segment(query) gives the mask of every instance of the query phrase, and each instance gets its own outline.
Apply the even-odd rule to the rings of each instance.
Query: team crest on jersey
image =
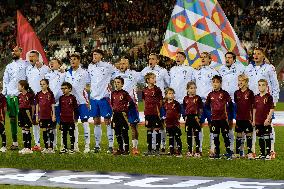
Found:
[[[72,99],[69,99],[69,104],[72,104]]]
[[[245,98],[247,101],[248,97],[248,94],[245,94]]]
[[[220,94],[219,97],[219,99],[223,99],[223,94]]]
[[[214,97],[211,97],[211,100],[214,100]]]
[[[265,97],[263,103],[266,104],[268,99],[266,98]]]
[[[120,100],[123,100],[123,95],[120,95]]]

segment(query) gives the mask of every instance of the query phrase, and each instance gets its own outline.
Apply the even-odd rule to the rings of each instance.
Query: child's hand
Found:
[[[268,119],[266,119],[264,123],[264,126],[269,126],[270,124],[270,120]]]
[[[251,123],[254,128],[255,126],[255,122],[254,121]]]
[[[37,114],[36,116],[36,124],[40,123],[39,122],[39,119]]]

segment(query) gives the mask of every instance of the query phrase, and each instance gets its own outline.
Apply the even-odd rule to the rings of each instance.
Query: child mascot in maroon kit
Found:
[[[192,81],[187,83],[187,96],[184,97],[183,104],[185,112],[185,128],[187,135],[187,142],[188,148],[187,157],[191,157],[193,156],[197,158],[201,157],[200,146],[200,141],[199,134],[201,130],[200,122],[200,118],[202,114],[203,108],[203,104],[202,100],[200,96],[196,95],[196,91],[197,87],[195,82]],[[194,154],[193,152],[193,137],[195,140],[195,145],[196,149]]]
[[[0,152],[6,152],[7,148],[6,147],[6,141],[5,124],[5,119],[7,107],[7,104],[5,96],[1,93],[0,94],[0,134],[2,138],[2,148],[0,148]],[[3,89],[3,85],[1,81],[0,83],[0,91],[4,90]]]
[[[270,134],[272,130],[271,124],[273,112],[274,112],[274,108],[273,97],[267,92],[268,90],[268,85],[267,80],[261,78],[258,82],[258,88],[260,93],[257,95],[255,97],[253,112],[253,126],[255,126],[256,130],[256,135],[258,136],[261,155],[258,158],[260,159],[271,160],[271,155],[270,157],[271,149],[271,141]]]
[[[169,136],[169,141],[170,155],[175,155],[178,157],[182,157],[182,146],[181,135],[180,122],[179,122],[181,114],[181,106],[178,101],[176,101],[174,96],[175,92],[174,89],[170,88],[166,88],[165,93],[165,100],[164,107],[166,115],[165,123],[166,125],[166,129]],[[174,147],[175,141],[177,145],[177,153],[175,153]]]
[[[31,149],[31,138],[32,140],[30,129],[32,126],[33,121],[32,118],[34,114],[35,109],[34,102],[35,97],[34,93],[26,80],[20,80],[18,84],[19,95],[18,96],[19,103],[18,124],[20,128],[21,126],[23,136],[23,140],[24,148],[18,152],[21,154],[30,154],[34,152]]]
[[[144,110],[145,120],[145,125],[147,129],[147,141],[148,151],[144,153],[145,156],[152,155],[160,155],[161,133],[158,131],[162,128],[162,123],[160,117],[160,110],[162,106],[162,102],[163,98],[161,89],[155,85],[156,83],[156,76],[154,73],[150,72],[145,75],[145,81],[147,85],[148,86],[144,88],[142,92],[142,98],[144,101],[145,106]],[[152,134],[155,129],[156,133],[156,151],[152,151]]]
[[[224,140],[226,151],[225,157],[229,160],[233,159],[232,158],[232,153],[230,149],[230,143],[228,134],[229,132],[229,124],[228,119],[229,115],[228,113],[232,114],[233,112],[233,104],[230,96],[229,93],[221,88],[222,84],[222,77],[217,75],[216,75],[212,78],[212,82],[213,90],[208,95],[206,101],[206,106],[210,106],[211,110],[212,118],[212,123],[210,128],[210,132],[213,133],[214,139],[215,150],[215,154],[214,156],[210,156],[211,159],[219,159],[221,158],[220,153],[220,142],[219,137],[221,131]]]
[[[115,154],[113,155],[128,155],[129,153],[129,138],[128,134],[129,126],[127,115],[128,115],[129,108],[131,104],[134,105],[134,103],[128,92],[122,89],[124,84],[124,79],[119,76],[114,79],[114,83],[115,89],[111,94],[111,103],[113,110],[112,127],[114,128],[117,141],[119,147],[117,151],[113,153]]]
[[[56,125],[55,123],[56,119],[55,114],[55,100],[54,96],[52,92],[49,88],[49,82],[47,79],[43,79],[40,81],[41,91],[37,93],[35,98],[36,102],[36,122],[39,123],[40,127],[41,128],[43,132],[43,136],[45,147],[42,151],[42,153],[55,153],[53,149],[53,147],[54,135],[53,130]]]
[[[71,84],[67,82],[63,82],[61,86],[61,91],[62,89],[63,94],[59,99],[60,119],[60,128],[63,132],[62,131],[63,137],[63,143],[64,147],[65,148],[61,149],[60,153],[65,153],[69,152],[69,154],[73,154],[74,152],[74,148],[75,138],[74,134],[75,126],[75,122],[77,118],[78,104],[75,96],[71,94],[72,89],[72,85]],[[67,137],[69,131],[70,139],[70,149],[68,152],[67,143]]]

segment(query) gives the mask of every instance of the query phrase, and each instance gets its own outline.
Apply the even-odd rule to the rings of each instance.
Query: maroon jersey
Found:
[[[218,90],[220,91],[213,91],[208,94],[206,101],[206,105],[210,105],[211,109],[212,120],[224,120],[228,119],[227,105],[229,105],[229,110],[232,111],[232,101],[230,96],[228,92],[222,89]]]
[[[234,98],[236,106],[236,120],[252,120],[252,114],[254,99],[254,92],[249,89],[248,89],[243,92],[239,89],[240,90],[235,91],[234,96]]]
[[[185,115],[189,115],[194,114],[200,115],[201,112],[199,111],[203,109],[203,103],[200,96],[196,95],[194,96],[185,96],[183,101],[183,105],[185,113]]]
[[[50,91],[46,91],[48,92],[44,93],[41,91],[39,92],[38,92],[35,98],[36,99],[36,103],[39,107],[39,111],[38,114],[39,119],[52,119],[52,105],[55,104],[55,99],[53,93]]]
[[[76,118],[76,114],[78,107],[77,101],[75,96],[71,94],[68,96],[64,95],[59,98],[60,116],[60,122],[68,123],[72,123],[74,122]]]
[[[274,105],[272,96],[270,94],[266,93],[264,96],[260,96],[260,94],[259,94],[255,96],[254,105],[254,109],[256,109],[255,118],[255,124],[258,125],[263,125],[270,111],[270,109],[274,109]]]
[[[33,104],[34,106],[34,101],[35,97],[34,94],[28,92],[28,93],[25,94],[21,93],[18,95],[19,103],[19,108],[28,109],[32,108]]]
[[[162,92],[159,87],[155,86],[152,88],[150,88],[146,87],[142,92],[142,98],[144,101],[145,102],[144,115],[158,115],[160,114],[161,102],[163,98],[162,96]]]
[[[174,127],[179,126],[179,123],[181,111],[181,107],[179,103],[175,100],[172,102],[165,102],[164,106],[166,114],[166,120],[165,118],[166,126],[167,127]]]
[[[128,112],[128,108],[129,104],[132,100],[132,99],[128,93],[124,90],[121,90],[117,91],[113,91],[111,94],[111,104],[114,112]]]
[[[7,106],[7,104],[5,96],[1,93],[0,94],[0,120],[2,123],[5,119],[5,110]]]

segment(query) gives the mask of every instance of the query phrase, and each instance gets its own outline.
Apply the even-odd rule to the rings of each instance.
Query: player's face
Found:
[[[264,53],[263,55],[262,51],[258,50],[254,50],[253,57],[255,62],[260,63],[258,62],[263,62],[263,61],[265,58]]]
[[[227,66],[231,66],[234,62],[233,55],[229,54],[228,53],[225,57],[226,63]]]
[[[18,91],[21,92],[23,91],[24,87],[22,85],[18,84]]]
[[[215,79],[212,81],[212,86],[214,90],[219,90],[221,87],[221,82],[219,80]]]
[[[238,87],[240,88],[244,88],[246,86],[247,88],[248,84],[245,80],[245,79],[242,78],[238,78]]]
[[[49,62],[49,66],[51,70],[58,70],[60,67],[60,65],[57,60],[52,60]]]
[[[116,79],[114,81],[114,85],[116,90],[121,90],[123,86],[122,82],[120,81],[122,80]]]
[[[208,55],[205,54],[201,54],[200,56],[201,62],[201,66],[208,66],[210,64],[211,60]]]
[[[30,53],[29,56],[29,60],[32,65],[35,65],[36,63],[37,61],[38,63],[39,59],[36,53]]]
[[[196,93],[196,86],[194,85],[190,85],[188,89],[187,90],[188,94],[191,95],[195,95]]]
[[[47,83],[44,81],[42,81],[40,82],[41,90],[46,91],[48,87]]]
[[[14,49],[13,47],[12,56],[15,61],[16,60],[20,58],[21,52],[18,46],[17,45]]]
[[[148,84],[150,84],[155,85],[156,83],[156,76],[151,76],[148,80]]]
[[[99,53],[95,52],[93,54],[93,63],[97,63],[101,61],[102,57],[103,56]]]
[[[173,100],[174,98],[174,92],[172,91],[168,91],[167,95],[166,93],[166,98],[170,100]]]
[[[149,64],[148,65],[152,68],[153,68],[158,64],[158,60],[156,55],[150,55],[149,58]]]
[[[263,93],[266,92],[267,88],[267,86],[266,82],[258,82],[258,86],[259,92]]]
[[[75,57],[71,57],[70,59],[70,63],[72,68],[76,68],[79,67],[80,63],[80,60]]]
[[[129,65],[129,63],[127,59],[122,59],[120,62],[119,67],[120,71],[124,72],[128,69]]]
[[[177,54],[176,57],[176,62],[178,65],[182,65],[184,63],[185,59],[185,57],[181,54]]]
[[[72,89],[70,89],[66,86],[61,86],[62,93],[65,95],[68,94],[70,94],[71,90]]]

